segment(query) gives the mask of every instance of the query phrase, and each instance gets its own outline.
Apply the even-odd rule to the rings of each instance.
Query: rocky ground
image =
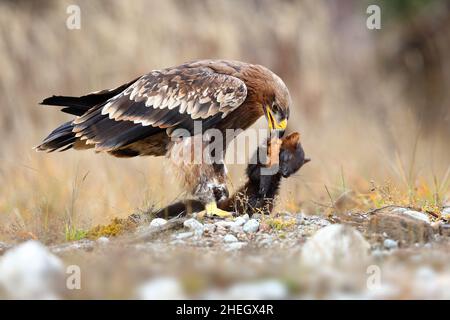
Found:
[[[433,219],[428,214],[404,208],[392,206],[363,213],[350,213],[343,215],[326,217],[287,213],[271,217],[256,215],[225,219],[176,218],[168,221],[160,218],[140,221],[137,228],[114,237],[101,236],[94,240],[83,240],[47,247],[34,240],[14,245],[0,244],[0,298],[108,298],[177,299],[187,298],[216,299],[352,298],[363,299],[415,298],[420,299],[450,299],[450,225],[446,219],[450,216],[450,208],[444,208],[441,220]]]

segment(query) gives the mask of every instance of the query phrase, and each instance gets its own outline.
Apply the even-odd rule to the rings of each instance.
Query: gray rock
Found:
[[[429,216],[425,213],[417,211],[411,210],[407,210],[400,213],[403,215],[408,216],[415,219],[421,220],[425,222],[430,223],[430,221]]]
[[[363,262],[368,259],[370,246],[368,242],[364,238],[359,231],[350,226],[338,224],[334,224],[325,227],[317,231],[311,238],[307,240],[302,250],[301,258],[304,264],[313,268],[322,267],[329,267],[330,269],[350,267]]]
[[[304,217],[303,213],[300,213],[295,216],[296,220],[297,225],[298,224],[302,224],[304,219]]]
[[[410,214],[386,212],[381,211],[370,216],[368,227],[368,232],[374,234],[380,234],[387,238],[389,238],[400,242],[405,245],[412,245],[415,243],[425,243],[431,241],[434,237],[435,231],[429,222],[423,221],[429,218],[424,219],[416,218],[417,214],[411,215]],[[418,215],[423,215],[420,211]]]
[[[405,213],[403,212],[407,211],[409,210],[406,208],[398,207],[400,208],[395,208],[391,211],[394,213]]]
[[[193,231],[196,236],[200,236],[202,235],[204,231],[204,227],[202,223],[201,223],[195,219],[192,218],[185,221],[184,221],[183,225],[190,230]]]
[[[392,239],[385,239],[383,243],[383,244],[386,249],[391,249],[389,250],[396,249],[398,248],[398,242]]]
[[[234,221],[234,226],[241,226],[245,224],[248,220],[247,218],[247,220],[243,217],[237,217]]]
[[[164,278],[152,279],[142,285],[136,290],[138,299],[147,300],[177,300],[186,299],[186,296],[182,287],[178,280],[175,278],[166,277]]]
[[[243,231],[247,233],[255,233],[258,231],[260,223],[255,219],[251,219],[245,223],[243,227]]]
[[[16,299],[57,299],[65,284],[64,277],[64,266],[60,258],[54,255],[43,245],[40,242],[32,240],[21,244],[9,250],[1,257],[0,264],[0,285],[4,290],[9,298]]]
[[[238,240],[235,236],[231,234],[228,234],[224,236],[223,241],[226,243],[230,243],[237,242]]]
[[[150,223],[150,227],[159,227],[165,225],[167,222],[167,220],[162,218],[157,218],[153,219]]]

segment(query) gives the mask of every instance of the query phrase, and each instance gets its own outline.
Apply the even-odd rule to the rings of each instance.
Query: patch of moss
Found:
[[[265,223],[273,229],[279,231],[289,229],[295,226],[296,224],[296,220],[294,219],[287,219],[272,217],[264,220]]]
[[[106,225],[100,225],[96,226],[87,232],[87,238],[92,239],[96,239],[102,237],[114,237],[124,233],[125,232],[135,230],[138,224],[132,219],[128,218],[124,219],[118,218],[114,218],[110,224]]]

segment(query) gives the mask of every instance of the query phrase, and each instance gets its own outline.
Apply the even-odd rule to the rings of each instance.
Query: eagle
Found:
[[[208,141],[195,139],[201,135],[195,130],[196,124],[200,124],[201,134],[210,129],[218,130],[225,135],[226,129],[245,130],[263,116],[266,118],[270,132],[279,137],[283,135],[287,125],[291,101],[289,90],[280,77],[264,66],[237,61],[223,60],[197,60],[159,70],[154,70],[116,88],[93,92],[79,97],[63,96],[54,96],[44,99],[40,104],[62,107],[61,111],[76,116],[51,132],[36,149],[45,152],[87,149],[91,148],[98,152],[105,152],[117,157],[154,156],[164,156],[174,159],[180,156],[180,150],[186,150],[186,143],[190,146],[200,143],[201,150],[205,149]],[[219,208],[217,204],[228,197],[224,156],[228,141],[225,141],[221,151],[214,150],[215,161],[174,161],[180,170],[187,190],[205,206],[205,211],[208,216],[228,217],[230,213]]]

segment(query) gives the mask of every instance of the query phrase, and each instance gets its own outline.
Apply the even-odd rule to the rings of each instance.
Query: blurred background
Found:
[[[322,212],[324,204],[351,190],[356,194],[357,207],[375,206],[374,186],[392,186],[400,195],[398,201],[413,202],[420,198],[430,206],[442,204],[449,197],[450,135],[450,6],[447,1],[355,1],[268,1],[174,1],[101,1],[25,1],[1,0],[0,5],[0,151],[0,240],[13,239],[29,234],[48,244],[68,239],[71,230],[81,230],[151,207],[160,207],[184,196],[163,158],[118,159],[90,151],[41,154],[32,150],[50,131],[69,118],[56,108],[37,105],[42,99],[53,94],[78,95],[119,85],[144,73],[195,59],[210,58],[234,59],[264,65],[276,72],[287,84],[293,99],[289,130],[301,132],[304,150],[313,161],[284,183],[278,210]],[[381,9],[381,30],[369,30],[366,26],[368,4],[378,4]],[[66,27],[67,6],[77,4],[81,10],[81,30],[71,30]],[[233,166],[230,171],[234,190],[243,182],[244,166]],[[256,126],[265,126],[263,119]]]

